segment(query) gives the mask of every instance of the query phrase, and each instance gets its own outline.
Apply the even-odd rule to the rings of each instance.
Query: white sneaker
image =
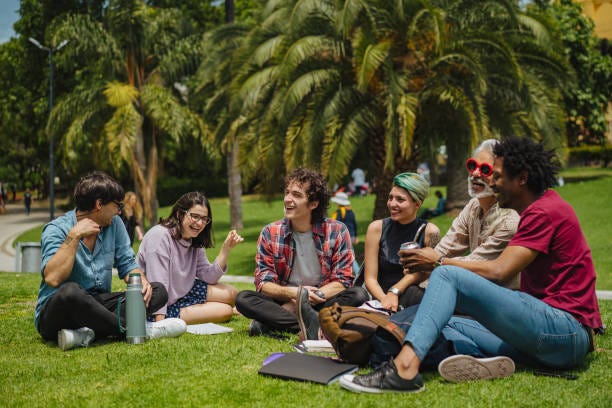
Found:
[[[63,329],[58,332],[58,346],[64,351],[72,349],[78,347],[86,347],[95,339],[95,334],[93,330],[87,327],[83,327],[75,330],[67,329]]]
[[[476,380],[501,378],[511,376],[515,370],[515,365],[512,359],[502,356],[487,358],[477,358],[467,355],[455,355],[447,358],[439,363],[438,370],[442,377],[451,382],[460,382]]]
[[[152,339],[170,337],[178,337],[182,335],[186,331],[187,325],[182,319],[178,318],[167,318],[160,321],[154,322],[148,322],[146,325],[146,331],[147,339]]]

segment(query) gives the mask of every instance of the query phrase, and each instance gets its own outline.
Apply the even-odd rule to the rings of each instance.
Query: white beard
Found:
[[[487,184],[480,178],[468,176],[468,193],[470,197],[475,198],[484,198],[495,195],[490,186]],[[473,188],[473,180],[478,180],[479,184],[484,186],[484,190],[480,192],[476,193]]]

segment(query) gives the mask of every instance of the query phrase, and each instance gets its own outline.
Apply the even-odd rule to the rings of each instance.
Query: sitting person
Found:
[[[439,199],[435,208],[429,208],[424,210],[420,216],[423,219],[429,219],[439,215],[444,214],[445,210],[446,200],[443,195],[441,191],[436,190],[434,194]]]
[[[251,320],[249,335],[274,335],[278,332],[302,332],[302,337],[308,339],[319,339],[318,310],[337,302],[341,305],[359,306],[369,298],[366,292],[362,287],[351,287],[353,280],[352,264],[354,259],[349,232],[343,223],[324,217],[329,204],[330,194],[322,175],[315,171],[300,168],[293,171],[286,177],[284,203],[285,217],[281,220],[265,226],[260,234],[256,258],[255,281],[256,291],[246,290],[239,293],[236,300],[236,309]]]
[[[519,216],[513,209],[499,207],[494,193],[489,185],[492,179],[494,158],[493,149],[497,141],[493,139],[488,139],[480,144],[474,151],[471,158],[467,160],[468,182],[468,194],[472,198],[453,222],[449,230],[436,246],[435,251],[423,250],[413,250],[413,262],[417,262],[416,256],[418,253],[418,269],[433,267],[440,259],[449,258],[468,260],[493,260],[499,256],[515,233],[518,226]],[[373,353],[370,358],[370,365],[377,367],[399,353],[400,345],[380,330],[371,340]],[[410,328],[416,309],[400,311],[392,316],[390,320],[406,331]],[[519,289],[519,273],[510,282],[503,282],[502,285],[514,289]],[[430,367],[437,367],[437,357],[445,354],[429,353],[427,359]],[[450,330],[443,330],[444,342],[454,341],[454,332]]]
[[[375,300],[380,301],[382,308],[393,311],[397,311],[399,306],[404,307],[419,303],[425,290],[417,285],[427,277],[421,272],[405,274],[399,260],[398,252],[402,243],[416,240],[420,246],[434,246],[439,242],[440,231],[435,225],[421,219],[416,215],[419,208],[429,191],[429,183],[419,175],[415,173],[403,173],[396,176],[393,180],[393,186],[389,194],[387,204],[391,216],[381,220],[375,220],[369,225],[366,235],[364,268],[364,281],[366,288]]]
[[[213,244],[212,230],[213,222],[211,207],[206,197],[201,192],[189,192],[180,197],[174,205],[169,216],[147,232],[140,246],[138,254],[138,262],[148,278],[163,283],[168,290],[168,301],[154,313],[153,319],[157,321],[167,318],[180,318],[188,324],[226,321],[231,318],[237,290],[232,286],[218,282],[220,278],[227,270],[227,260],[229,252],[244,239],[234,230],[229,232],[215,261],[211,264],[206,257],[206,252],[201,248],[210,248]]]
[[[120,279],[127,280],[130,273],[140,273],[147,314],[151,315],[167,302],[167,289],[159,282],[150,282],[138,266],[125,228],[119,216],[123,206],[124,190],[114,179],[102,172],[94,172],[81,178],[74,189],[75,209],[48,223],[43,229],[41,240],[42,259],[41,266],[42,277],[35,313],[35,326],[45,341],[57,340],[59,347],[64,350],[87,346],[95,339],[111,337],[125,339],[125,307],[120,307],[125,299],[125,292],[111,292],[112,268],[116,267]],[[147,325],[147,337],[152,338],[181,335],[186,329],[185,323],[179,319],[170,319],[166,321]]]
[[[511,376],[515,368],[514,362],[557,369],[569,369],[583,364],[589,352],[594,351],[593,330],[603,326],[595,292],[596,276],[590,250],[573,209],[551,188],[556,181],[555,175],[558,170],[554,153],[530,139],[512,137],[495,145],[492,187],[502,208],[513,208],[521,215],[518,230],[498,259],[487,261],[469,261],[445,257],[433,272],[426,292],[398,355],[372,373],[360,376],[346,376],[341,379],[341,386],[356,392],[416,392],[424,388],[419,369],[444,329],[449,328],[464,340],[454,343],[456,355],[443,359],[437,368],[445,379],[454,382]],[[401,261],[411,268],[419,268],[419,258],[415,251],[401,251]],[[509,281],[521,271],[521,291],[514,291],[493,283]],[[452,317],[455,308],[473,318]]]
[[[358,243],[357,234],[357,225],[356,218],[347,194],[343,192],[337,192],[331,199],[332,202],[338,205],[337,209],[330,218],[341,222],[346,225],[350,235],[352,244],[354,245]]]

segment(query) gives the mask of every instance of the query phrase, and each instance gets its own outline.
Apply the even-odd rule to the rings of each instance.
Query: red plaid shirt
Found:
[[[258,249],[256,257],[255,284],[259,292],[263,284],[267,282],[272,282],[283,286],[287,285],[293,265],[296,246],[295,242],[292,238],[292,232],[288,221],[284,219],[268,225],[263,228],[258,240]],[[334,281],[340,282],[347,288],[352,285],[353,277],[352,265],[354,258],[349,231],[343,223],[325,218],[323,221],[312,226],[313,239],[321,267],[323,280],[322,286]]]

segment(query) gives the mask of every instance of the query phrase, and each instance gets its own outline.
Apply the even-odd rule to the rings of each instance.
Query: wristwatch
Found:
[[[391,293],[399,297],[401,295],[401,291],[397,288],[395,287],[391,287],[388,291],[388,293]]]
[[[444,261],[446,257],[447,256],[441,256],[436,262],[436,266],[442,266]]]

